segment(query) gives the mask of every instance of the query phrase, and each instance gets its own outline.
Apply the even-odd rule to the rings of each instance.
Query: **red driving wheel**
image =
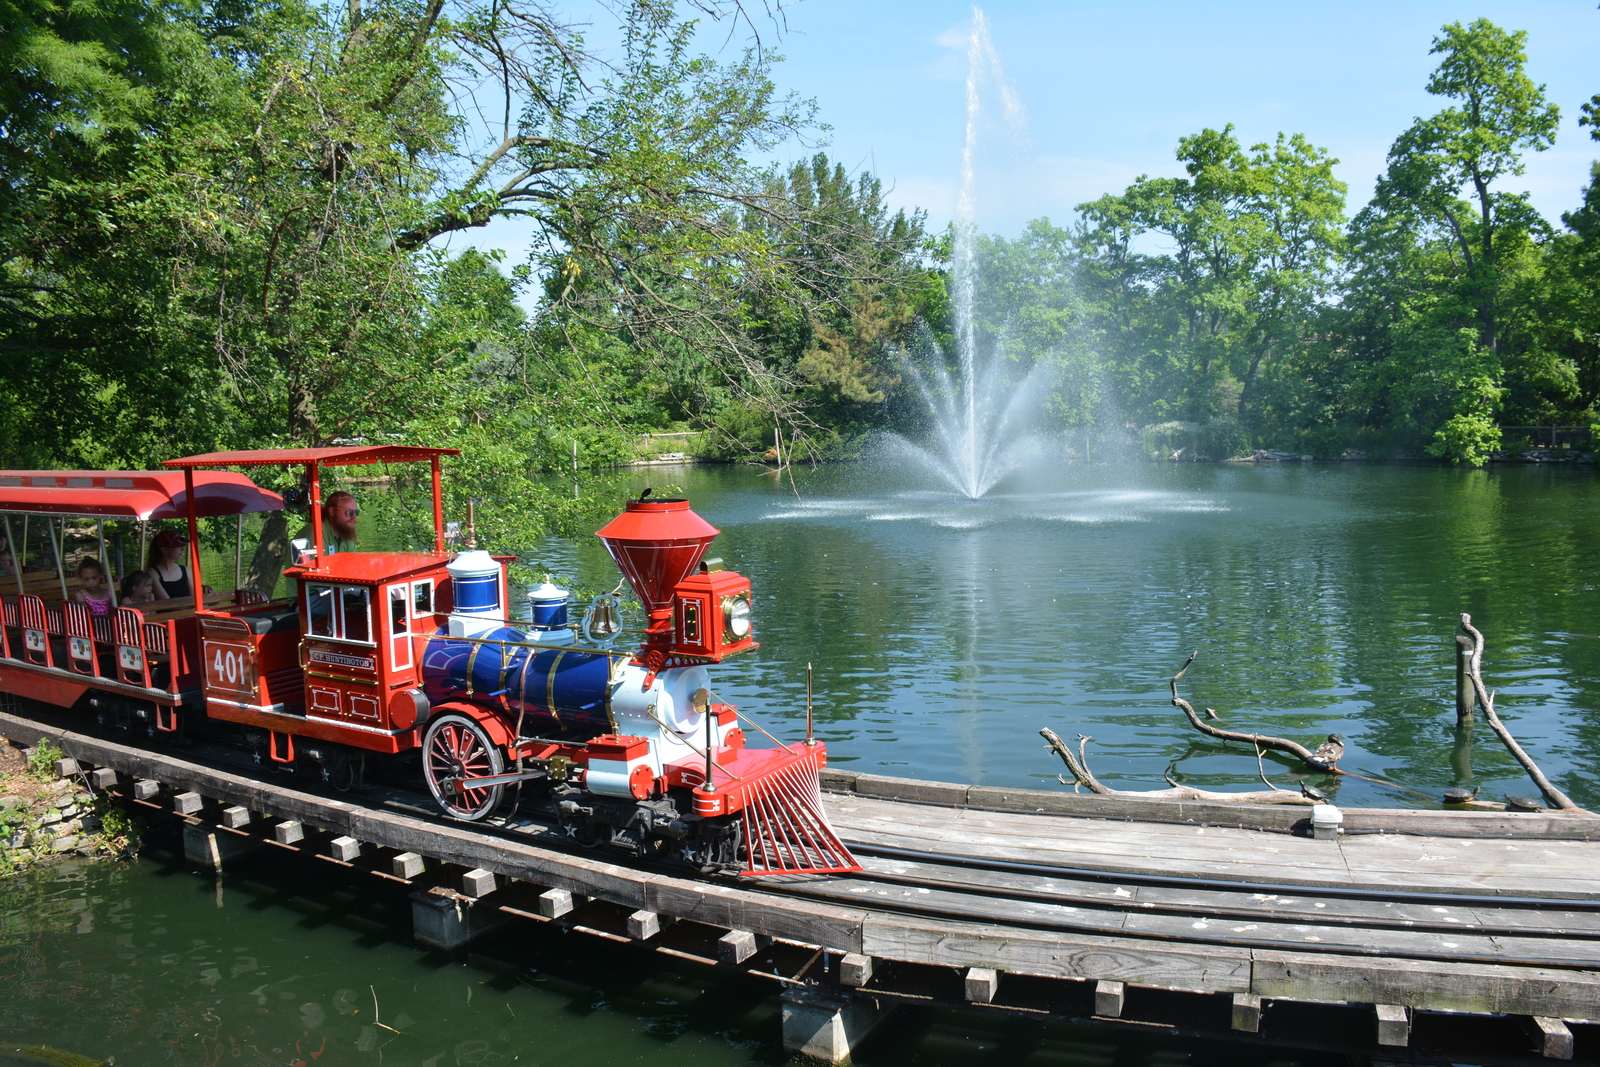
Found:
[[[502,755],[481,725],[465,715],[451,713],[439,717],[428,726],[423,739],[422,752],[424,776],[431,793],[444,812],[455,818],[470,821],[483,819],[493,812],[500,802],[504,787],[497,785],[486,788],[459,788],[458,783],[469,779],[502,774],[504,767]]]

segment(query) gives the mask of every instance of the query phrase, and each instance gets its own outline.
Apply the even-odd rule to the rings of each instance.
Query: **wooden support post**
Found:
[[[1375,1006],[1377,1020],[1377,1041],[1379,1045],[1394,1047],[1405,1047],[1409,1045],[1410,1023],[1409,1013],[1405,1007],[1399,1005],[1379,1004]]]
[[[1556,1018],[1533,1016],[1528,1019],[1540,1047],[1540,1053],[1543,1057],[1556,1060],[1572,1060],[1574,1056],[1574,1041],[1573,1034],[1562,1019]]]
[[[965,998],[968,1002],[986,1004],[993,1001],[998,985],[999,973],[996,969],[982,968],[970,968],[966,974],[964,982]]]
[[[847,954],[840,960],[839,977],[840,983],[846,987],[859,988],[868,984],[873,974],[873,957],[860,954]]]
[[[626,928],[629,937],[635,940],[647,940],[659,934],[661,926],[660,917],[657,913],[643,910],[638,910],[629,915],[626,922]]]
[[[139,780],[134,783],[133,790],[134,799],[144,801],[150,800],[160,792],[160,783],[152,780]]]
[[[360,842],[348,836],[339,836],[329,841],[329,854],[335,859],[341,862],[350,863],[359,858],[361,847]]]
[[[494,892],[496,888],[496,876],[491,872],[483,869],[477,868],[465,872],[461,877],[461,891],[464,895],[475,898],[481,898]]]
[[[573,895],[569,890],[561,889],[549,889],[540,895],[538,903],[539,914],[547,918],[557,918],[572,912],[575,906]]]
[[[234,805],[226,808],[221,812],[220,821],[221,825],[231,829],[240,829],[246,827],[251,820],[251,813],[248,808],[240,805]]]
[[[288,820],[276,824],[273,828],[274,840],[281,844],[293,844],[304,840],[304,826],[298,821]]]
[[[173,796],[173,809],[175,813],[183,816],[194,815],[200,811],[205,799],[198,793],[190,791]]]
[[[1239,993],[1232,996],[1232,1030],[1259,1034],[1261,1018],[1261,998],[1255,995]]]
[[[1096,983],[1095,992],[1095,1014],[1102,1017],[1115,1018],[1121,1017],[1124,1004],[1125,987],[1123,982],[1101,980]]]
[[[733,964],[741,964],[757,951],[756,936],[751,931],[732,930],[719,939],[717,945],[718,958],[723,962]]]
[[[1470,679],[1468,668],[1470,658],[1474,653],[1474,642],[1466,634],[1457,634],[1454,639],[1456,651],[1455,664],[1456,710],[1458,727],[1466,725],[1473,721],[1476,698]]]
[[[104,791],[113,787],[117,784],[117,774],[115,770],[107,767],[101,767],[89,773],[89,781],[92,787],[100,791]]]
[[[405,852],[392,857],[392,872],[396,877],[411,880],[421,875],[424,870],[424,860],[422,856],[412,852]]]
[[[54,767],[57,777],[68,777],[80,773],[82,769],[78,761],[71,758],[63,758],[55,762]]]

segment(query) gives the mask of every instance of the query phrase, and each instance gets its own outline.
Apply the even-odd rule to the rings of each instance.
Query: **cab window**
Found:
[[[325,637],[336,637],[336,618],[334,592],[333,587],[322,585],[309,585],[307,591],[307,603],[311,635]]]
[[[366,643],[372,643],[368,588],[357,586],[310,584],[307,588],[307,611],[309,618],[309,631],[312,636]]]
[[[365,642],[371,642],[370,616],[368,609],[369,591],[364,587],[341,587],[341,607],[340,614],[344,629],[342,636],[347,640]]]

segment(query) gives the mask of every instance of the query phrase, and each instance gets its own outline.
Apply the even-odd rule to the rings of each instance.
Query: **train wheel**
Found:
[[[434,798],[446,814],[459,819],[471,821],[483,819],[493,812],[501,801],[504,787],[498,785],[484,789],[457,790],[454,783],[460,779],[503,774],[504,766],[501,754],[480,725],[465,715],[446,714],[433,721],[426,730],[422,744],[424,777]]]

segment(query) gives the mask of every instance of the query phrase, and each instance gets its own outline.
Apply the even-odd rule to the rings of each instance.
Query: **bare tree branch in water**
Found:
[[[1169,789],[1146,791],[1124,791],[1111,789],[1096,779],[1088,769],[1084,748],[1090,738],[1079,734],[1080,745],[1077,754],[1050,728],[1041,728],[1040,733],[1066,764],[1074,780],[1073,784],[1082,786],[1099,795],[1122,797],[1187,800],[1228,803],[1261,803],[1309,806],[1318,802],[1300,793],[1276,788],[1239,793],[1207,791],[1175,783]],[[1065,777],[1060,777],[1061,784],[1069,784]]]
[[[1344,773],[1316,759],[1312,751],[1294,741],[1262,734],[1253,734],[1227,730],[1212,725],[1202,720],[1190,703],[1178,694],[1177,684],[1198,656],[1198,651],[1192,653],[1183,666],[1170,680],[1173,705],[1181,709],[1196,729],[1205,734],[1223,740],[1250,744],[1256,747],[1284,752],[1294,756],[1313,769],[1335,773]],[[1216,714],[1208,708],[1208,714],[1215,718]]]
[[[1579,807],[1550,781],[1534,761],[1514,738],[1498,717],[1494,707],[1494,694],[1486,690],[1481,675],[1481,661],[1486,641],[1481,632],[1473,626],[1470,614],[1462,613],[1460,626],[1474,640],[1474,649],[1469,661],[1468,673],[1479,703],[1489,724],[1513,757],[1519,762],[1553,807],[1561,811],[1589,814],[1586,810]]]

